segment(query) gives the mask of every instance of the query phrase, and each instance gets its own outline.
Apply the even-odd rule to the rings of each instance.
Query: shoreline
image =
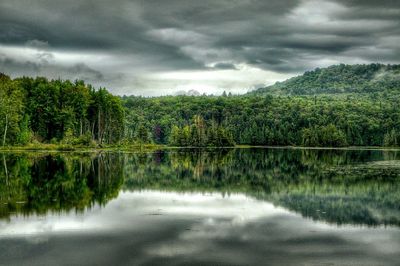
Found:
[[[49,144],[39,144],[41,145],[29,146],[31,145],[23,146],[12,146],[0,147],[0,152],[89,152],[93,153],[98,152],[115,152],[119,151],[124,152],[149,152],[157,150],[173,150],[182,149],[180,150],[189,149],[209,150],[222,149],[289,149],[298,150],[296,149],[305,150],[370,150],[393,151],[400,151],[400,147],[363,146],[333,147],[316,147],[294,146],[281,146],[259,145],[238,145],[226,147],[206,147],[184,146],[185,147],[151,144],[135,145],[119,146],[95,147],[72,146]]]

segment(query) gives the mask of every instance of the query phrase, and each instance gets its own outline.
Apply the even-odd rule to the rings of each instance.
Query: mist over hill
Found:
[[[191,89],[192,90],[184,91],[186,90],[181,90],[175,93],[174,95],[177,96],[200,96],[201,94],[197,90]]]
[[[332,66],[325,68],[316,68],[315,70],[306,72],[302,75],[291,78],[283,82],[278,82],[273,85],[258,89],[248,93],[262,95],[268,94],[287,95],[303,95],[326,94],[357,93],[362,93],[391,92],[400,90],[400,65],[370,64],[364,65],[349,65],[341,64]]]

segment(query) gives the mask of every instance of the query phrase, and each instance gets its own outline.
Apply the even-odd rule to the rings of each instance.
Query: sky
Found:
[[[184,91],[195,90],[202,93],[219,95],[224,91],[239,94],[280,81],[312,69],[341,63],[350,64],[374,62],[396,64],[400,63],[400,1],[396,0],[231,0],[115,0],[111,1],[99,0],[30,0],[0,0],[0,71],[13,77],[24,76],[44,76],[50,78],[81,79],[98,87],[105,87],[115,94],[152,96],[171,95]]]

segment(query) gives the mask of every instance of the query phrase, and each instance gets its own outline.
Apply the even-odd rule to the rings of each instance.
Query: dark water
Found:
[[[152,153],[63,153],[0,153],[0,265],[400,265],[400,152],[390,151],[352,150],[235,149],[231,150],[210,150],[160,151]]]

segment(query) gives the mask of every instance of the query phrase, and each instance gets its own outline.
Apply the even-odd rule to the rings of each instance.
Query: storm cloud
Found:
[[[155,1],[147,0],[127,1],[57,1],[2,0],[0,4],[0,71],[15,77],[23,75],[68,79],[83,79],[97,86],[105,86],[116,94],[157,95],[173,94],[177,91],[194,89],[204,93],[220,93],[224,90],[242,94],[257,84],[270,84],[314,68],[341,63],[367,63],[376,62],[396,64],[400,62],[400,1],[380,1],[342,0],[323,1],[305,0],[288,0],[194,1],[172,0]]]

